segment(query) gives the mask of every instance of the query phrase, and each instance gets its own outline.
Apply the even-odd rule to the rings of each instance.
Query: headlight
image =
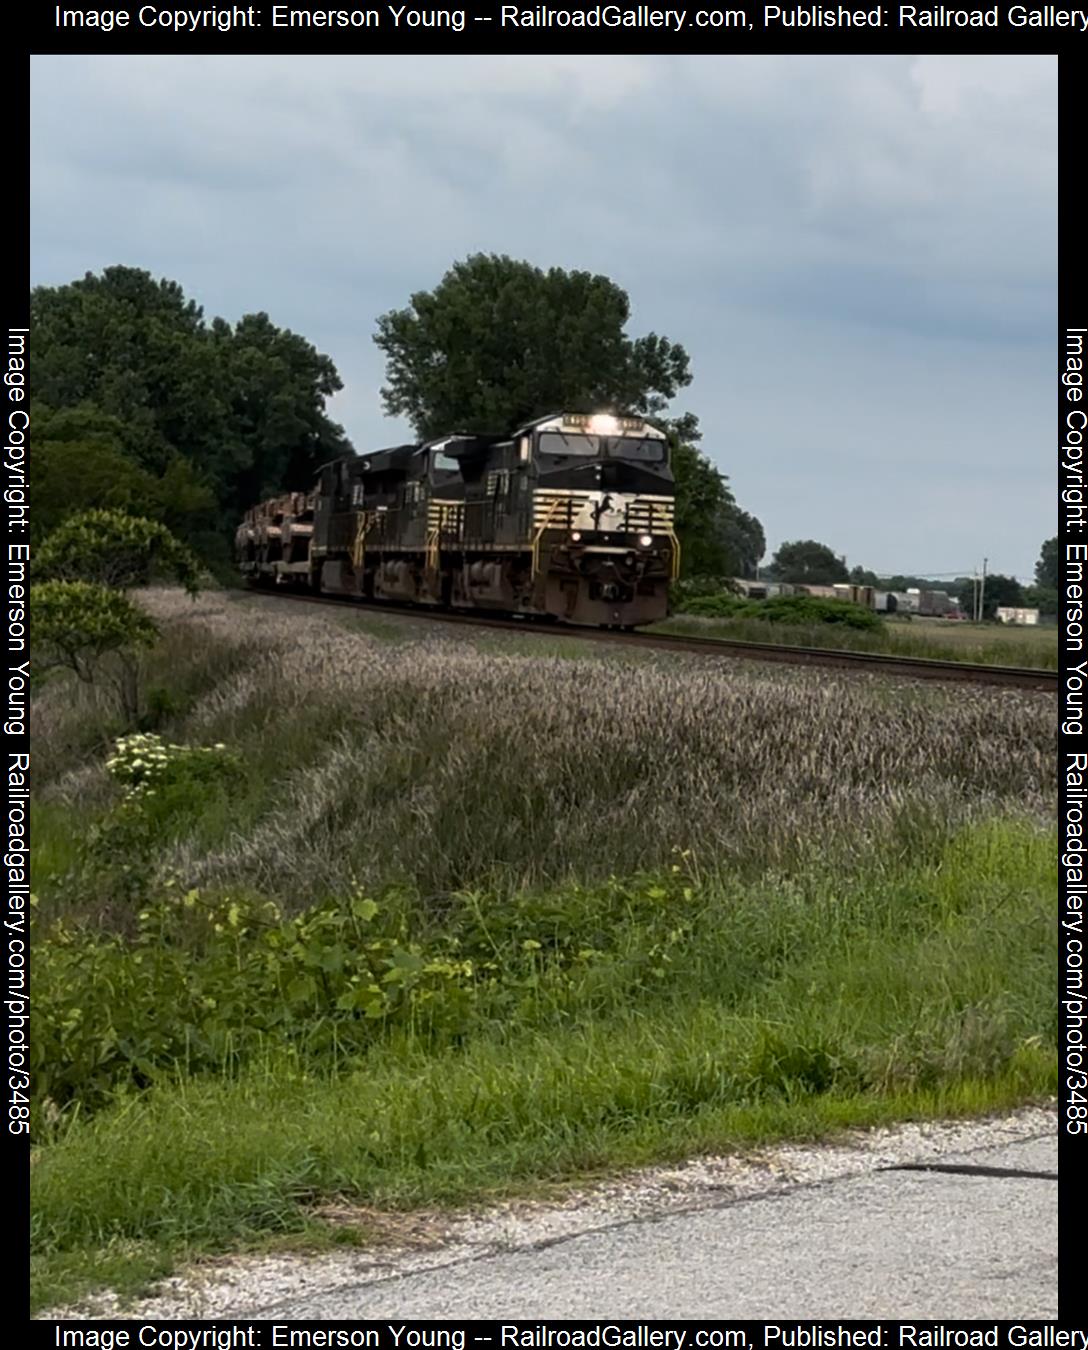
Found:
[[[571,540],[576,543],[581,541],[582,537],[581,531],[576,530],[571,532]]]
[[[616,417],[609,414],[594,414],[589,418],[588,429],[591,434],[610,436],[616,435],[619,429],[619,423]]]
[[[638,541],[641,547],[648,548],[652,546],[653,542],[653,536],[647,533],[645,533],[640,535]]]

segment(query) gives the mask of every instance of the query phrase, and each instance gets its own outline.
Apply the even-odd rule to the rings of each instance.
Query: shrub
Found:
[[[144,586],[160,576],[180,583],[191,594],[197,593],[200,565],[195,556],[161,523],[111,510],[91,510],[70,517],[48,536],[38,551],[34,564],[34,575],[42,580],[83,581],[119,590]]]
[[[718,593],[693,597],[683,602],[680,612],[706,617],[727,618],[735,618],[758,617],[758,602],[752,601],[727,593]]]
[[[72,670],[83,683],[93,684],[102,671],[116,690],[125,717],[131,721],[138,709],[138,652],[152,646],[158,634],[156,624],[121,593],[88,582],[53,580],[30,586],[31,637],[36,675],[60,666]]]
[[[763,600],[750,600],[725,591],[708,592],[682,596],[676,606],[678,612],[704,617],[759,620],[765,622],[794,625],[835,624],[861,630],[875,630],[881,627],[882,621],[873,611],[849,601],[806,595],[778,596]]]
[[[721,576],[699,575],[680,579],[670,585],[670,595],[674,608],[683,609],[689,600],[699,597],[716,596],[722,594],[740,594],[736,583],[732,578]]]
[[[795,624],[827,623],[844,625],[856,629],[874,630],[880,628],[882,621],[874,611],[849,601],[803,595],[779,596],[758,602],[759,609],[756,616],[771,622]]]
[[[141,733],[120,738],[105,766],[111,778],[122,787],[121,801],[89,833],[85,856],[89,867],[83,880],[93,890],[110,892],[131,899],[146,895],[154,878],[154,857],[163,843],[206,809],[210,798],[241,778],[241,759],[221,742],[213,746],[190,746],[166,743],[157,734]]]
[[[391,890],[379,904],[358,887],[290,917],[276,902],[235,892],[218,898],[167,884],[140,911],[131,937],[64,920],[45,923],[31,910],[36,945],[34,1069],[36,1100],[51,1102],[47,1115],[78,1098],[81,1110],[95,1109],[124,1087],[142,1087],[183,1067],[187,1073],[215,1072],[244,1063],[272,1038],[311,1060],[360,1053],[385,1029],[404,1028],[424,1037],[459,1038],[481,1019],[496,1024],[527,1018],[585,992],[583,982],[618,980],[632,994],[663,981],[691,932],[700,902],[679,865],[666,874],[543,896],[522,896],[506,913],[489,897],[464,896],[440,928],[431,928]]]
[[[116,740],[114,753],[106,762],[107,773],[122,787],[125,801],[146,800],[153,796],[181,788],[186,795],[195,795],[208,785],[233,777],[239,771],[240,759],[221,742],[211,746],[189,746],[164,742],[160,736],[150,733],[137,733]]]

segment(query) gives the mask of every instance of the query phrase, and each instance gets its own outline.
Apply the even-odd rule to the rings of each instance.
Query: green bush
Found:
[[[239,759],[222,742],[211,746],[191,746],[166,742],[154,733],[137,733],[117,739],[113,755],[105,763],[106,771],[122,787],[124,801],[148,803],[155,795],[197,798],[208,785],[220,783],[236,775],[240,767]]]
[[[728,577],[707,575],[698,575],[679,579],[670,585],[670,594],[674,608],[682,608],[692,599],[723,594],[739,594],[736,581]]]
[[[87,582],[121,591],[146,585],[162,577],[177,582],[193,596],[198,592],[202,567],[192,552],[161,523],[111,510],[90,510],[68,518],[49,534],[35,556],[33,567],[34,578],[45,581]]]
[[[98,665],[105,656],[129,655],[154,643],[159,631],[151,618],[120,593],[90,582],[54,580],[31,585],[31,640],[37,674],[55,667],[66,667],[86,682],[90,682]]]
[[[211,799],[225,793],[242,778],[242,759],[220,742],[213,746],[192,746],[169,743],[152,733],[136,733],[117,739],[113,755],[104,764],[109,775],[121,788],[121,800],[100,820],[91,827],[87,839],[81,885],[100,894],[131,900],[147,895],[154,873],[154,856],[165,841],[175,835],[206,810]]]
[[[753,618],[758,616],[759,602],[749,600],[727,593],[719,593],[691,597],[677,607],[679,612],[705,617],[726,618]]]
[[[778,596],[763,600],[750,600],[722,590],[711,593],[683,595],[675,605],[678,612],[704,617],[736,619],[751,619],[790,625],[835,624],[861,630],[875,630],[881,627],[882,621],[875,612],[849,601],[806,595]]]
[[[857,629],[874,630],[880,628],[882,621],[874,611],[849,601],[804,595],[774,597],[757,603],[758,610],[755,616],[772,622],[795,624],[827,623],[841,625]]]
[[[145,1085],[178,1072],[227,1071],[245,1061],[266,1036],[307,1053],[360,1050],[373,1039],[377,1024],[410,1015],[443,994],[442,1015],[456,1018],[458,989],[473,974],[470,964],[424,954],[418,945],[371,931],[379,906],[362,895],[324,903],[290,920],[273,904],[241,896],[206,902],[198,893],[167,890],[141,913],[132,939],[56,923],[38,937],[35,967],[37,1032],[31,1058],[36,1091],[48,1114],[76,1099],[83,1111],[103,1105],[120,1087]]]
[[[57,668],[68,668],[83,684],[92,685],[101,677],[114,689],[123,718],[131,724],[139,710],[139,653],[153,646],[159,632],[153,620],[122,593],[88,581],[72,580],[50,580],[30,586],[31,614],[30,632],[34,659],[34,682]]]
[[[361,891],[321,901],[293,918],[272,902],[242,894],[213,899],[168,885],[140,911],[131,937],[61,920],[46,925],[32,912],[35,941],[35,1031],[32,1067],[37,1101],[51,1114],[78,1099],[81,1111],[96,1109],[125,1087],[142,1087],[183,1069],[187,1074],[226,1071],[247,1062],[270,1038],[316,1060],[360,1053],[385,1030],[401,1026],[424,1038],[457,1039],[477,1022],[499,1025],[580,996],[592,1001],[597,965],[632,992],[662,981],[692,929],[694,893],[678,867],[663,878],[609,883],[590,892],[576,887],[560,896],[522,897],[504,913],[481,897],[465,896],[439,929],[427,932],[416,918],[412,933],[396,893],[387,893],[380,905]]]

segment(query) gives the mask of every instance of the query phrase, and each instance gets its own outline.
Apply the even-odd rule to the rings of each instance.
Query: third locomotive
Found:
[[[240,569],[253,581],[377,599],[552,617],[575,624],[634,628],[666,617],[668,584],[679,572],[679,546],[674,529],[674,488],[665,434],[640,419],[598,414],[559,414],[534,421],[507,437],[459,434],[332,461],[320,470],[312,491],[278,497],[250,509],[236,535]]]

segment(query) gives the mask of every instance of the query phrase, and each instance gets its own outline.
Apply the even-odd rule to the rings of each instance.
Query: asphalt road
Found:
[[[935,1170],[881,1170],[733,1201],[692,1212],[640,1219],[559,1240],[449,1262],[424,1271],[390,1276],[376,1270],[336,1289],[266,1305],[258,1315],[276,1320],[397,1318],[776,1319],[832,1318],[1005,1319],[1057,1317],[1057,1140],[1050,1135],[941,1157],[939,1165],[1007,1169],[1020,1175],[977,1175]]]

